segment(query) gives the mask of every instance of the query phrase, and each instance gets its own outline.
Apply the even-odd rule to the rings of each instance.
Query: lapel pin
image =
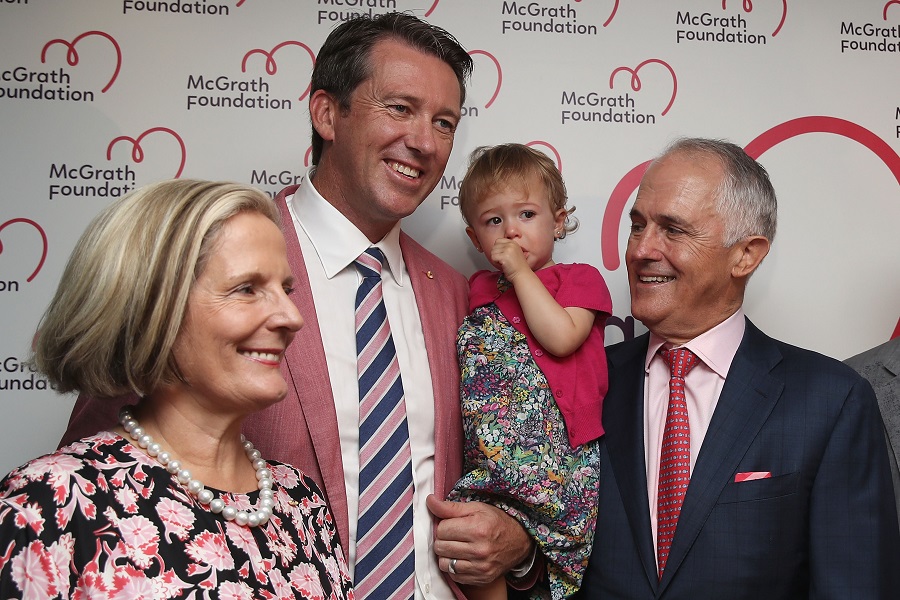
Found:
[[[428,279],[433,279],[434,277],[432,271],[428,270],[429,271],[425,271],[425,274]]]

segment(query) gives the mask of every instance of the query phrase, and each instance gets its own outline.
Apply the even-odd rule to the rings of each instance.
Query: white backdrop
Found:
[[[626,278],[620,256],[627,236],[627,214],[643,164],[678,134],[722,137],[744,146],[769,169],[781,204],[779,230],[773,251],[751,282],[745,311],[767,333],[842,359],[889,339],[898,332],[900,187],[900,0],[558,0],[544,3],[489,0],[70,0],[0,0],[0,412],[0,473],[55,447],[71,408],[72,397],[58,397],[41,377],[23,367],[34,332],[77,237],[100,207],[134,187],[172,176],[238,180],[274,193],[305,171],[310,143],[306,95],[315,54],[332,26],[354,13],[408,10],[450,30],[473,55],[477,68],[444,180],[404,228],[466,275],[487,264],[469,245],[454,200],[467,155],[475,146],[511,141],[531,143],[556,158],[582,227],[558,246],[555,260],[588,262],[602,269],[613,295],[615,323],[606,330],[610,343],[644,330],[630,319]]]

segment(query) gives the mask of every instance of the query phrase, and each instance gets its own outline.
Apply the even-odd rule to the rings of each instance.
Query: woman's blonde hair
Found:
[[[109,205],[93,220],[79,240],[67,264],[58,287],[38,330],[32,362],[60,392],[79,391],[95,397],[112,397],[131,392],[143,396],[164,384],[181,379],[171,351],[182,323],[192,285],[204,267],[224,222],[241,212],[256,212],[280,225],[279,212],[271,199],[259,190],[241,184],[192,180],[168,180],[140,188]]]

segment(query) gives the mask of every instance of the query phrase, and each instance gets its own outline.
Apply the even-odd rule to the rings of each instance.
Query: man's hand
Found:
[[[482,585],[501,577],[527,559],[531,553],[533,543],[530,537],[518,522],[503,511],[491,505],[478,502],[460,502],[440,501],[432,494],[426,500],[429,511],[439,520],[435,533],[433,549],[439,560],[439,569],[450,574],[451,579],[461,584]],[[450,569],[450,562],[454,559],[454,573]]]

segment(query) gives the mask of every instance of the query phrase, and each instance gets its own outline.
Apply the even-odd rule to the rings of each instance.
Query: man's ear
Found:
[[[472,227],[466,226],[466,232],[473,245],[477,251],[483,253],[483,249],[478,241],[477,237]]]
[[[768,239],[762,236],[750,236],[739,241],[733,249],[738,255],[735,263],[732,268],[732,276],[739,278],[744,278],[748,277],[756,270],[768,253],[770,248],[770,243]]]
[[[335,124],[340,108],[338,102],[326,91],[319,89],[312,94],[309,103],[309,109],[312,125],[320,136],[326,141],[333,141],[335,136]]]

